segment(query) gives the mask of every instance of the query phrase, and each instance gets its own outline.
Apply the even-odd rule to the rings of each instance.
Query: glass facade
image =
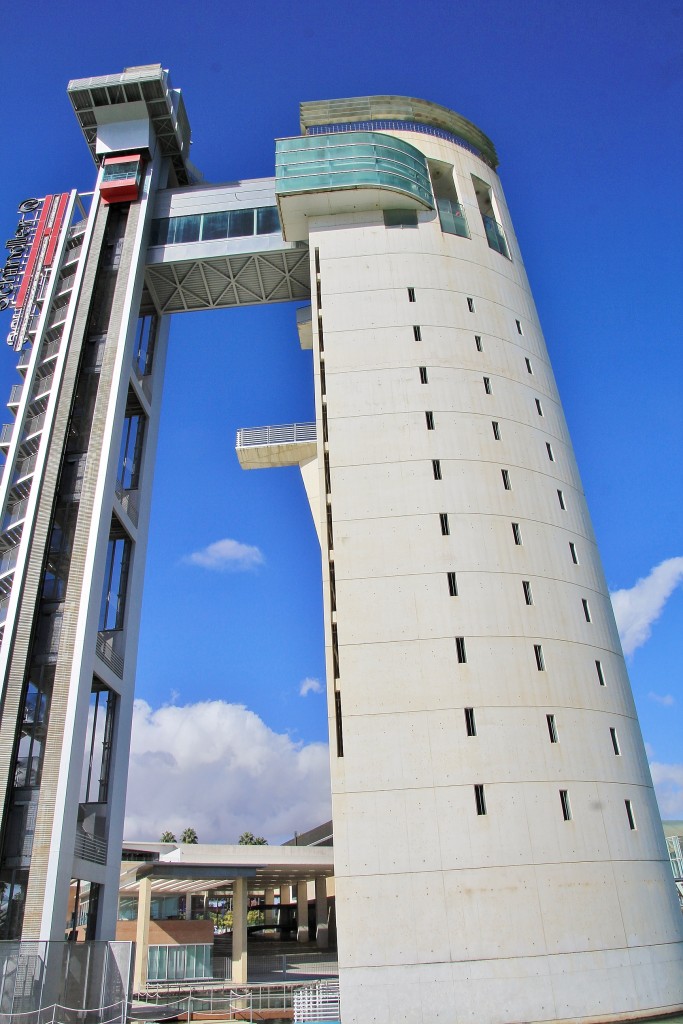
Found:
[[[150,245],[178,244],[192,242],[278,233],[281,229],[277,207],[267,207],[239,209],[220,212],[159,219],[153,221]]]
[[[366,186],[390,189],[412,197],[431,209],[434,205],[431,185],[426,159],[418,150],[404,141],[374,132],[355,131],[341,134],[306,136],[276,141],[276,193],[282,195]]]
[[[187,945],[150,945],[148,955],[148,981],[157,981],[206,978],[212,978],[212,965],[211,956],[213,947],[209,944],[189,944]]]

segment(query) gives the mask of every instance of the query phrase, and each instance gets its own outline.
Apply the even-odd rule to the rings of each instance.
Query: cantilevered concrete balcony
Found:
[[[291,241],[305,241],[308,237],[308,218],[342,213],[397,208],[423,210],[433,210],[434,200],[426,158],[420,151],[405,141],[386,134],[369,131],[351,131],[276,140],[276,193],[284,239]]]
[[[298,465],[316,457],[316,423],[297,423],[292,424],[240,429],[237,433],[236,451],[241,467],[245,469],[251,469]]]

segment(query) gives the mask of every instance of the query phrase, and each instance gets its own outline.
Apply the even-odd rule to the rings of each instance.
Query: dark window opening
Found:
[[[572,817],[569,795],[567,790],[560,790],[560,796],[563,818],[566,821],[570,821]]]
[[[473,737],[477,735],[474,708],[470,707],[466,707],[464,711],[466,727],[466,733],[468,737]]]
[[[523,592],[526,605],[530,606],[533,605],[533,599],[530,581],[522,580]]]
[[[545,671],[545,663],[542,645],[538,644],[534,646],[534,654],[537,667],[538,671]]]
[[[476,811],[477,815],[481,816],[487,814],[484,786],[480,784],[474,786]]]
[[[424,365],[419,367],[420,382],[423,384],[428,384],[428,376],[427,369]]]
[[[441,480],[442,478],[441,463],[439,459],[433,459],[432,461],[433,475],[435,480]]]
[[[428,430],[435,430],[434,423],[434,416],[432,411],[426,411],[425,413],[426,421],[426,425]]]
[[[522,539],[520,527],[518,523],[513,522],[511,525],[515,545],[522,546]]]
[[[457,659],[458,663],[462,664],[467,662],[466,652],[465,641],[464,637],[455,637],[456,645],[456,649]]]
[[[450,534],[449,521],[447,513],[440,513],[439,515],[441,531],[442,535],[447,536]]]
[[[454,571],[448,571],[447,576],[449,595],[452,597],[458,596],[458,592],[456,574]]]
[[[552,744],[558,743],[558,736],[555,717],[553,714],[546,715],[547,725],[550,741]]]
[[[422,341],[421,328],[419,325],[413,325],[414,340],[418,341]]]
[[[511,482],[509,472],[507,469],[502,469],[501,471],[504,489],[511,490]]]

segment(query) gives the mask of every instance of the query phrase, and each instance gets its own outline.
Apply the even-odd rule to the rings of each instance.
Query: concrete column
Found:
[[[329,944],[328,931],[328,916],[327,889],[326,878],[318,875],[315,879],[315,900],[316,922],[316,943],[319,949],[327,949]]]
[[[192,893],[186,893],[185,900],[185,920],[191,921],[192,917]]]
[[[297,883],[297,942],[305,943],[309,941],[308,912],[308,883],[305,881]]]
[[[134,992],[142,992],[147,985],[148,969],[149,931],[150,924],[152,884],[150,878],[144,878],[139,882],[135,959],[133,986]]]
[[[267,908],[272,908],[275,898],[275,892],[273,888],[266,888],[264,894],[264,901]],[[264,923],[267,925],[271,925],[275,923],[275,913],[273,909],[266,909],[264,916]]]
[[[232,938],[232,981],[236,984],[245,984],[247,980],[247,913],[248,901],[247,882],[246,878],[236,878],[233,882],[233,915]]]

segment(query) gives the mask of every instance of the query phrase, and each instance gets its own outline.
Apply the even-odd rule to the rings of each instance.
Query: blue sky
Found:
[[[69,79],[121,71],[124,66],[160,61],[183,92],[193,130],[192,158],[211,182],[273,174],[275,137],[298,133],[298,101],[389,92],[428,98],[457,110],[491,135],[499,151],[501,175],[560,387],[609,583],[618,598],[632,681],[665,817],[683,817],[683,755],[681,751],[683,570],[681,442],[681,151],[682,67],[674,46],[683,28],[682,3],[563,4],[552,0],[466,0],[460,3],[265,2],[247,5],[116,2],[116,6],[42,1],[13,9],[14,43],[4,48],[5,122],[0,219],[9,238],[21,199],[76,187],[91,190],[95,171],[64,90]],[[160,827],[196,826],[202,838],[231,840],[245,827],[277,839],[312,825],[325,810],[326,711],[315,684],[324,673],[318,546],[297,470],[243,473],[233,452],[237,427],[312,419],[311,356],[298,348],[292,307],[280,306],[179,316],[173,322],[157,470],[137,687],[139,697],[129,804],[129,834],[154,836]],[[189,556],[226,538],[259,551],[211,569]],[[169,781],[154,820],[141,818],[145,794]],[[0,394],[15,380],[10,349],[0,357]],[[206,722],[216,725],[207,754]]]

